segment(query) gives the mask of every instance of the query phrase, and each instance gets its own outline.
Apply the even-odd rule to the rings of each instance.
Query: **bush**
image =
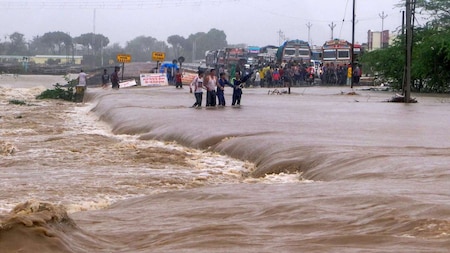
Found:
[[[9,100],[9,104],[22,105],[26,105],[26,102],[21,100],[13,99],[14,100]]]
[[[60,99],[68,101],[73,101],[74,99],[74,90],[73,86],[65,87],[63,87],[58,83],[54,85],[56,89],[48,89],[44,91],[39,95],[35,98],[40,99]]]

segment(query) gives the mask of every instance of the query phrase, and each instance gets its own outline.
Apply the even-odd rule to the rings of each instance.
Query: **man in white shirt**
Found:
[[[81,86],[86,86],[87,84],[87,75],[81,68],[81,70],[78,77],[78,85]]]

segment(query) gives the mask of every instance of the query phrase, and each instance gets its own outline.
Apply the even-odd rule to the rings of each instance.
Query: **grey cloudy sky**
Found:
[[[212,27],[226,32],[228,44],[244,43],[257,46],[279,45],[281,38],[308,40],[308,22],[312,25],[310,29],[310,39],[314,45],[321,45],[331,37],[331,24],[335,24],[332,37],[351,41],[352,0],[106,0],[0,0],[2,11],[0,18],[2,26],[0,40],[4,41],[6,35],[18,32],[24,34],[27,40],[50,31],[60,31],[68,33],[73,37],[90,32],[100,33],[109,38],[112,43],[119,42],[122,46],[139,35],[150,36],[166,42],[168,36],[177,34],[186,38],[191,34],[198,32],[208,32]],[[384,20],[384,28],[393,31],[401,26],[401,8],[397,6],[401,0],[356,0],[356,42],[363,43],[367,41],[367,30],[381,31],[382,25],[381,14],[388,15]]]

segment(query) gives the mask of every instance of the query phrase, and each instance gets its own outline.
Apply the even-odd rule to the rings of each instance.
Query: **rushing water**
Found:
[[[58,101],[37,101],[32,98],[43,88],[37,88],[19,79],[0,88],[0,152],[0,252],[370,252],[447,252],[450,247],[450,134],[450,98],[443,96],[419,96],[416,104],[385,103],[394,94],[356,89],[353,96],[348,87],[312,87],[292,88],[292,94],[268,95],[268,88],[244,89],[241,108],[230,107],[231,90],[226,90],[227,107],[214,109],[190,109],[194,101],[193,93],[171,87],[122,89],[117,91],[96,88],[88,89],[84,105]],[[9,99],[27,100],[27,105],[8,104]]]

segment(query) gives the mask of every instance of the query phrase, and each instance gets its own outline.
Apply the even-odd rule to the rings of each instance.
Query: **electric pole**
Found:
[[[306,25],[308,29],[308,41],[311,47],[312,43],[310,34],[310,30],[312,26],[312,25],[309,21]]]
[[[381,37],[380,42],[381,44],[380,43],[380,48],[384,48],[384,35],[383,37],[384,33],[384,19],[388,17],[387,13],[385,16],[384,10],[380,15],[379,13],[379,15],[382,20],[382,25],[381,34],[380,38]]]
[[[331,40],[335,39],[334,38],[334,32],[333,34],[334,29],[336,26],[337,25],[332,22],[333,23],[329,24],[329,26],[331,30]]]
[[[353,0],[353,4],[352,21],[352,38],[351,53],[351,69],[352,67],[351,79],[350,84],[351,82],[351,88],[353,89],[354,80],[353,75],[355,69],[354,58],[354,54],[355,36],[355,15],[356,17],[355,10],[355,0]]]
[[[414,9],[413,6],[415,7],[415,0],[406,0],[406,53],[405,76],[405,83],[404,96],[404,100],[405,104],[410,102],[411,79],[412,52],[412,47],[413,31],[412,22]]]
[[[279,46],[281,46],[281,41],[283,40],[284,41],[285,40],[285,36],[283,32],[282,30],[281,32],[281,29],[278,31],[277,32],[279,36]]]

